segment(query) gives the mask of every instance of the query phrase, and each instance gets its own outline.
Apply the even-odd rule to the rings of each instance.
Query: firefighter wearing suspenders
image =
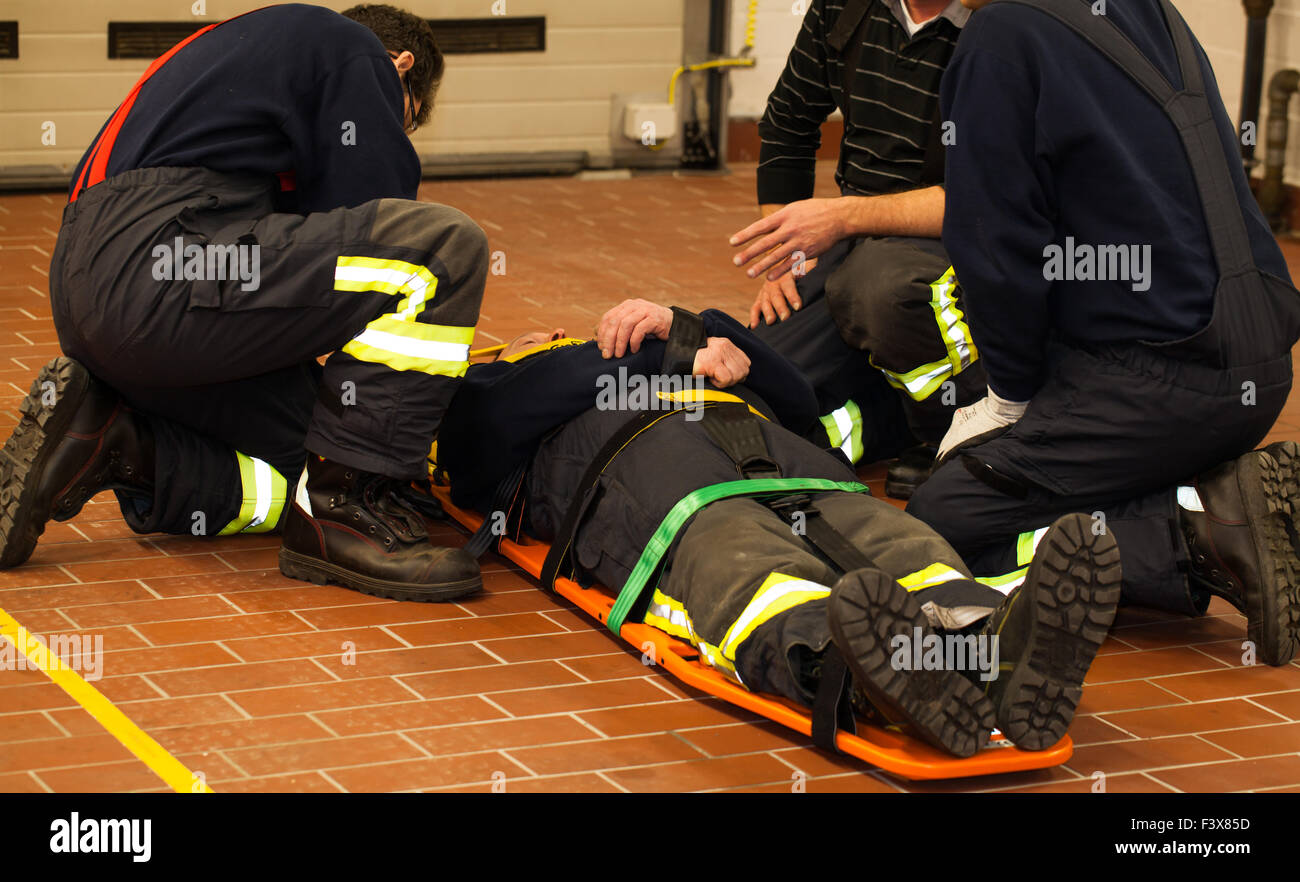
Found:
[[[51,307],[64,357],[45,367],[22,406],[22,419],[4,449],[0,496],[0,567],[26,561],[48,519],[67,520],[101,489],[115,489],[126,521],[135,531],[211,535],[284,531],[280,568],[290,577],[401,599],[438,601],[480,589],[478,564],[462,551],[433,545],[404,488],[423,475],[429,443],[463,374],[486,277],[487,239],[475,223],[454,208],[415,201],[422,170],[408,135],[427,115],[443,64],[426,22],[387,6],[357,7],[342,15],[320,7],[291,4],[257,10],[203,29],[155,61],[109,121],[76,169],[50,271]]]
[[[849,704],[861,698],[889,723],[906,723],[929,742],[964,757],[981,748],[995,723],[1022,747],[1041,750],[1059,741],[1073,713],[1084,675],[1114,613],[1121,567],[1112,539],[1091,534],[1077,517],[1064,519],[1042,542],[1033,568],[1015,578],[975,582],[955,552],[926,526],[867,492],[838,453],[823,450],[794,434],[817,424],[816,396],[798,371],[725,314],[707,310],[702,316],[632,300],[608,314],[594,342],[534,340],[537,345],[471,368],[438,438],[437,463],[448,475],[454,503],[484,512],[484,527],[467,546],[479,554],[501,535],[524,530],[553,544],[541,576],[546,587],[559,575],[622,589],[607,624],[615,633],[630,616],[694,644],[708,664],[748,688],[812,705],[816,741],[831,747],[837,726],[852,726]],[[916,648],[942,631],[990,649],[982,660],[899,662],[897,636]],[[679,378],[694,374],[722,377],[728,388],[689,383],[640,401],[601,397],[611,378]],[[1049,643],[1069,650],[1045,652]]]
[[[1124,601],[1188,615],[1204,613],[1212,595],[1225,598],[1247,617],[1249,660],[1286,665],[1300,644],[1300,493],[1295,442],[1278,442],[1258,451],[1286,401],[1292,382],[1291,349],[1300,334],[1300,297],[1243,173],[1235,130],[1224,109],[1206,57],[1176,9],[1166,0],[1131,0],[1102,7],[1080,0],[965,0],[975,11],[943,85],[943,111],[958,133],[949,154],[944,238],[966,289],[968,316],[989,376],[989,396],[957,414],[941,448],[941,463],[908,508],[950,540],[976,573],[1005,570],[1040,529],[1065,512],[1087,512],[1098,531],[1113,532],[1124,559]]]

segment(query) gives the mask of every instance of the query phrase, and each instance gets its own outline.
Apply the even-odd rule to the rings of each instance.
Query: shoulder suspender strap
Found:
[[[747,404],[730,402],[719,405],[703,413],[702,426],[710,438],[735,464],[740,476],[748,478],[781,477],[781,469],[772,457],[763,437],[759,421],[749,410]]]
[[[1033,7],[1065,24],[1122,70],[1157,102],[1177,129],[1193,172],[1221,279],[1237,275],[1254,268],[1254,258],[1241,209],[1232,180],[1222,142],[1205,89],[1198,56],[1186,23],[1168,0],[1160,0],[1177,52],[1184,89],[1178,93],[1150,60],[1146,58],[1127,35],[1105,15],[1092,14],[1090,0],[996,0]]]
[[[552,591],[562,566],[566,562],[577,530],[578,524],[586,510],[586,499],[604,471],[617,455],[641,433],[660,420],[673,415],[678,411],[671,410],[662,412],[643,410],[627,421],[611,436],[594,457],[580,480],[568,509],[543,564],[540,574],[540,580],[545,590]]]

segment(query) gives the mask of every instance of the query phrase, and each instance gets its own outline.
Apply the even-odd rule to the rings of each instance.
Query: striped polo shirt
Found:
[[[845,195],[878,195],[942,183],[943,161],[938,97],[941,78],[970,13],[956,0],[911,36],[903,22],[903,0],[812,0],[783,72],[773,90],[759,128],[761,147],[758,174],[759,204],[786,203],[813,196],[815,180],[815,155],[820,143],[820,126],[835,108],[841,109],[845,124],[835,181]]]

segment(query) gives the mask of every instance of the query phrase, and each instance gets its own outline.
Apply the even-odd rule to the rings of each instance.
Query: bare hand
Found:
[[[753,279],[766,272],[768,281],[774,281],[801,263],[822,254],[845,235],[840,209],[841,200],[832,198],[815,198],[792,203],[740,231],[731,237],[730,244],[737,247],[746,246],[732,261],[738,266],[743,266],[759,258],[746,272]]]
[[[698,350],[694,359],[693,374],[706,376],[720,389],[742,382],[748,377],[750,365],[749,357],[729,339],[720,337],[709,337],[705,347]]]
[[[771,325],[789,318],[792,310],[799,310],[803,305],[796,286],[796,275],[793,271],[783,275],[775,281],[765,281],[751,309],[748,327],[757,328],[761,317],[765,325]],[[816,267],[816,258],[806,261],[803,267],[804,274]]]
[[[595,339],[604,358],[622,357],[629,351],[636,354],[646,336],[666,340],[670,332],[673,319],[672,309],[641,299],[629,299],[608,311],[601,319],[596,329]]]

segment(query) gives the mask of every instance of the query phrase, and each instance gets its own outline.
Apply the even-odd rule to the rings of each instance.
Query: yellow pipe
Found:
[[[493,354],[502,351],[508,346],[507,342],[501,344],[470,351],[469,358],[475,358]]]
[[[757,60],[746,56],[754,46],[758,0],[750,0],[747,12],[745,28],[745,38],[740,57],[720,59],[680,67],[672,74],[668,91],[668,104],[675,105],[675,88],[678,79],[683,73],[722,67],[754,67]]]
[[[728,67],[754,67],[757,61],[752,58],[729,58],[727,59],[720,59],[679,67],[671,77],[668,93],[668,104],[674,104],[676,82],[683,73],[715,68]]]

